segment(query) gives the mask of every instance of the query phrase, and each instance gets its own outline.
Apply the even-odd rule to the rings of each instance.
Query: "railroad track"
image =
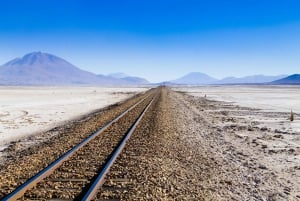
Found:
[[[151,92],[145,97],[91,135],[83,140],[52,163],[25,182],[3,198],[1,200],[92,200],[105,180],[105,177],[111,166],[121,152],[129,138],[136,128],[139,123],[159,92],[159,88]]]

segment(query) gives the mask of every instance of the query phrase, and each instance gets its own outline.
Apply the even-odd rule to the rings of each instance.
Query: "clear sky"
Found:
[[[40,51],[49,53],[62,57],[82,69],[101,74],[120,72],[144,77],[151,81],[155,82],[174,79],[189,72],[202,72],[218,78],[229,76],[242,76],[254,74],[265,74],[270,75],[300,73],[300,1],[280,0],[163,0],[1,0],[0,5],[0,64],[33,51]]]

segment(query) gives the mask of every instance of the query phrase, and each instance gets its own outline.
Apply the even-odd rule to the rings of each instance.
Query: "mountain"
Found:
[[[117,80],[109,77],[103,76],[100,77],[94,74],[80,69],[63,59],[53,55],[46,53],[38,52],[35,52],[24,55],[22,58],[17,58],[10,61],[0,67],[0,84],[11,85],[61,85],[84,84],[114,84]]]
[[[281,79],[273,81],[273,82],[270,83],[273,84],[300,84],[300,74],[294,74],[292,75],[291,75]]]
[[[35,52],[24,55],[22,58],[17,58],[10,61],[0,67],[0,84],[3,85],[130,85],[137,84],[132,80],[120,79],[108,76],[98,75],[82,70],[63,59],[53,55],[46,53],[38,52]]]
[[[206,84],[211,84],[217,81],[219,81],[218,80],[203,73],[197,72],[192,72],[188,74],[175,80],[169,81],[170,83],[177,84],[197,85]]]
[[[107,76],[120,79],[121,78],[129,77],[130,76],[126,74],[121,72],[116,72],[118,73],[112,73],[107,75]]]
[[[286,75],[269,76],[263,75],[250,75],[252,76],[240,77],[242,78],[231,77],[227,77],[223,79],[216,82],[216,84],[239,84],[262,83],[266,83],[286,77]]]
[[[134,76],[130,76],[124,73],[119,72],[117,73],[108,74],[109,77],[111,77],[123,80],[124,81],[129,83],[142,84],[149,84],[149,81],[143,78]]]
[[[147,84],[151,83],[147,80],[143,78],[131,76],[126,77],[120,79],[130,83],[143,84]]]

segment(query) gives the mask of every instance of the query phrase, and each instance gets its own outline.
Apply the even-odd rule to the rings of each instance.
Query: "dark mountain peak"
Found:
[[[41,58],[45,56],[49,56],[48,55],[47,53],[43,53],[39,51],[38,52],[34,52],[26,54],[21,58],[24,60],[26,60],[35,58],[36,59]]]
[[[35,52],[31,53],[24,55],[22,59],[21,58],[21,63],[23,64],[32,65],[37,63],[42,64],[48,62],[48,55],[44,53],[40,52]]]
[[[300,74],[293,74],[291,75],[286,77],[278,80],[276,80],[270,83],[275,84],[300,84]]]
[[[292,74],[294,75],[290,75],[289,78],[291,79],[295,79],[299,80],[300,78],[300,74]]]

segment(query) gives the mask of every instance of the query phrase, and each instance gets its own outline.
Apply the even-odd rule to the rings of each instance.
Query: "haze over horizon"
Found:
[[[185,1],[181,0],[165,1],[144,1],[130,0],[126,1],[66,0],[62,1],[52,0],[39,1],[35,0],[21,1],[12,0],[1,3],[0,22],[0,65],[16,57],[20,57],[27,53],[38,51],[47,52],[62,57],[82,69],[99,74],[106,74],[120,72],[145,78],[152,82],[156,82],[174,79],[190,72],[202,72],[217,78],[223,78],[229,76],[235,76],[239,77],[256,74],[274,75],[299,73],[300,39],[300,2],[294,1],[265,1],[251,0],[239,1],[235,0],[223,1]]]

